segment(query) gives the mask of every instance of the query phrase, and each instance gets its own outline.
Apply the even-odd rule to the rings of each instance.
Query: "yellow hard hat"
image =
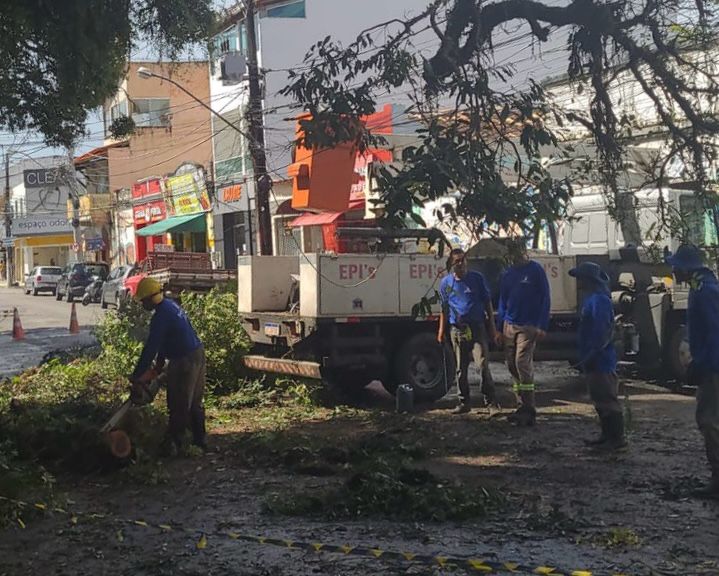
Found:
[[[148,298],[152,298],[153,303],[158,304],[163,300],[162,291],[162,285],[156,280],[152,278],[143,278],[138,284],[135,298],[138,302]]]

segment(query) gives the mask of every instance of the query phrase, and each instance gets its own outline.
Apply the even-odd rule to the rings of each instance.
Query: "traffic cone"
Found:
[[[14,340],[21,340],[25,338],[25,334],[20,319],[18,309],[14,307],[13,326],[13,333],[12,335]]]
[[[80,330],[77,318],[76,305],[75,303],[72,304],[70,324],[69,330],[71,334],[79,334]]]

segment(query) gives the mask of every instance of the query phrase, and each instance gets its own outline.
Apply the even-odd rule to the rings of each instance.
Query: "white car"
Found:
[[[40,292],[48,292],[56,294],[57,284],[62,272],[61,267],[47,266],[37,266],[25,277],[25,293],[28,294],[32,293],[35,297]]]

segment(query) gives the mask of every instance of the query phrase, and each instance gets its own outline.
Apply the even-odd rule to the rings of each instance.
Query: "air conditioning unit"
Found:
[[[220,60],[220,77],[224,84],[229,84],[238,83],[242,81],[247,72],[247,65],[245,56],[237,52],[232,52],[223,55]]]

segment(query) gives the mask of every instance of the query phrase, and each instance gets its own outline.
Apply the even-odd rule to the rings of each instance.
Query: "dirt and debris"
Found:
[[[693,420],[694,400],[635,379],[625,380],[630,417],[630,452],[614,457],[586,450],[582,441],[598,432],[593,411],[576,376],[557,363],[541,365],[538,424],[535,428],[515,429],[501,416],[480,408],[467,415],[450,416],[451,398],[411,415],[394,415],[392,399],[372,385],[356,407],[317,408],[305,406],[211,409],[212,449],[208,454],[159,462],[147,460],[128,471],[58,475],[55,494],[69,514],[28,509],[19,513],[24,527],[16,522],[0,531],[0,574],[153,575],[427,574],[444,571],[410,562],[296,550],[235,540],[217,535],[228,531],[289,540],[365,547],[433,555],[446,555],[628,574],[719,574],[719,503],[694,500],[688,494],[707,477],[703,448]],[[128,520],[185,527],[187,531],[170,531],[124,522]],[[506,382],[506,375],[497,367],[497,380]]]

